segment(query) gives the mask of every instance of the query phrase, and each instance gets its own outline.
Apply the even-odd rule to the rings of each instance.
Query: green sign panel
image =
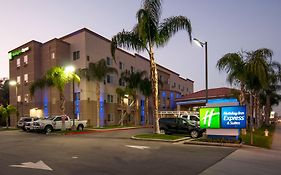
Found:
[[[199,110],[200,116],[200,128],[216,128],[214,129],[220,128],[220,108],[218,107],[214,107],[212,108],[200,108],[200,112]]]
[[[8,56],[10,60],[19,55],[21,55],[21,54],[30,50],[30,47],[24,47],[26,48],[22,48],[22,49],[11,52],[8,53]]]

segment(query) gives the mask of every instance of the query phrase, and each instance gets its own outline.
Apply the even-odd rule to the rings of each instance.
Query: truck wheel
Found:
[[[46,134],[47,134],[51,133],[53,129],[52,126],[46,126],[45,129],[44,129]]]
[[[197,138],[199,136],[199,132],[195,130],[192,130],[190,134],[192,138]]]
[[[83,125],[78,125],[77,130],[79,131],[83,131],[83,127],[84,129]]]

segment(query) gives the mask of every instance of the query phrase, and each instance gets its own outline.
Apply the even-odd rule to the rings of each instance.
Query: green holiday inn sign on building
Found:
[[[30,50],[30,47],[27,47],[14,51],[8,53],[8,56],[10,60],[19,55],[21,55],[21,54]]]
[[[199,110],[200,116],[200,128],[211,128],[216,129],[220,128],[220,108],[218,107],[213,107],[211,108],[200,108],[200,112]]]

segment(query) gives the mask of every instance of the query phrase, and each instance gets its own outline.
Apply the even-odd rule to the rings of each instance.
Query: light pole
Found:
[[[202,42],[199,40],[195,38],[193,38],[194,43],[198,46],[200,47],[204,47],[205,45],[205,90],[206,106],[208,102],[208,64],[207,49],[207,42]]]
[[[18,105],[17,92],[17,87],[18,83],[14,80],[10,80],[12,81],[9,81],[9,85],[11,86],[15,86],[16,90],[16,107],[17,113],[16,111],[17,121],[18,119]]]
[[[75,92],[74,88],[75,88],[74,84],[75,86],[74,82],[74,78],[72,77],[72,89],[73,99],[72,97],[73,103],[72,102],[73,108],[73,124],[71,128],[72,130],[76,130],[75,121]],[[74,66],[67,66],[66,68],[65,66],[65,71],[67,74],[73,74],[75,73],[75,69]],[[70,75],[72,76],[74,75]]]

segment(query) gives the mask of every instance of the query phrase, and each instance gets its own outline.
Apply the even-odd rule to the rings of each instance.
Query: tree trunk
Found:
[[[7,115],[6,120],[6,129],[10,128],[9,127],[9,117]]]
[[[158,82],[157,67],[154,58],[153,48],[150,46],[150,57],[151,75],[152,88],[153,96],[153,104],[154,109],[153,113],[154,119],[154,131],[156,134],[160,134],[159,122],[158,111]]]
[[[271,107],[270,100],[270,96],[268,95],[266,95],[266,100],[265,115],[265,125],[268,126],[269,126],[270,114],[270,105]]]
[[[250,144],[253,145],[253,110],[254,112],[253,107],[253,96],[251,92],[250,95],[250,109],[251,107],[250,114]]]
[[[242,83],[240,84],[241,88],[240,91],[241,89],[240,95],[240,99],[239,99],[240,101],[240,105],[245,105],[245,87],[244,83]]]
[[[62,115],[62,131],[65,131],[66,130],[65,121],[65,98],[63,92],[60,91],[59,93],[60,97],[60,108]]]
[[[148,109],[149,105],[149,100],[148,102],[149,98],[147,97],[145,97],[145,124],[148,125],[149,123],[149,111]]]
[[[135,126],[139,125],[139,102],[137,92],[136,90],[135,103]]]
[[[100,82],[97,82],[96,86],[96,90],[97,104],[97,116],[96,123],[97,121],[96,126],[96,127],[100,127]]]

